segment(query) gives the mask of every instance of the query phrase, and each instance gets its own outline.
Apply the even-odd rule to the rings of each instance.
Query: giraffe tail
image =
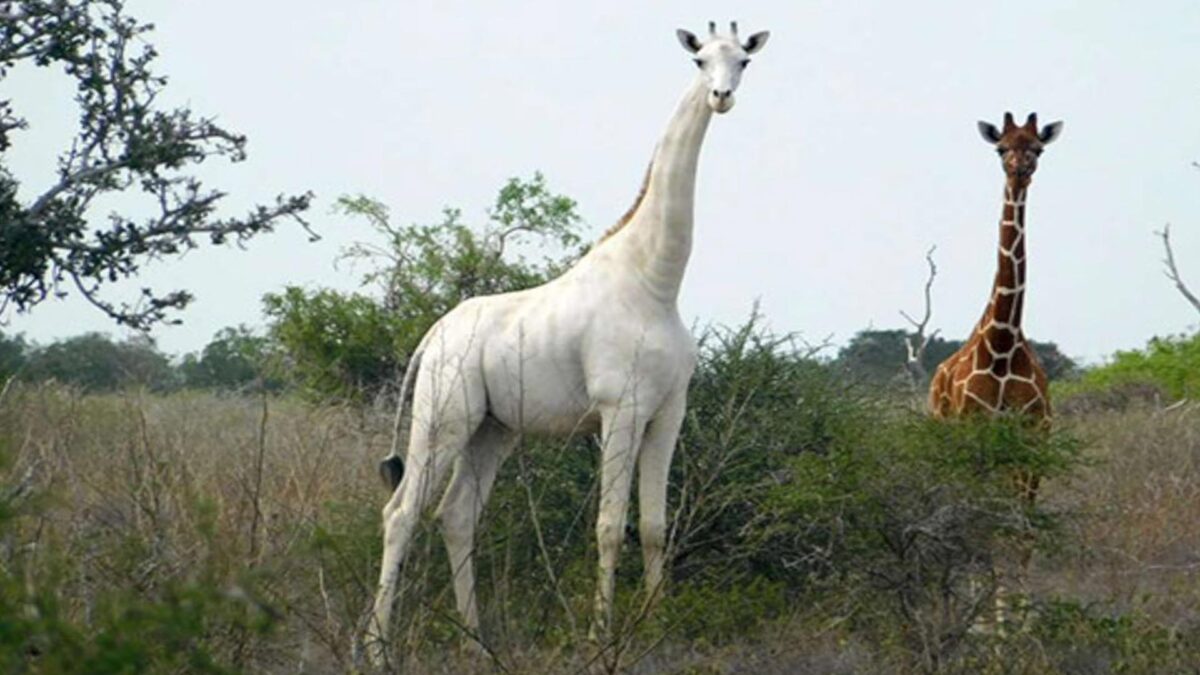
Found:
[[[381,461],[379,469],[382,480],[389,490],[394,492],[399,485],[404,473],[404,462],[400,455],[400,428],[403,421],[406,397],[416,377],[425,348],[426,339],[423,339],[411,357],[402,380],[394,421],[392,446],[389,455]]]

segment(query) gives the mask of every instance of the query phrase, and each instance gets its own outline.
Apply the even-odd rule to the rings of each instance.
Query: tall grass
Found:
[[[33,501],[12,504],[6,534],[10,569],[20,569],[42,608],[41,652],[54,657],[74,641],[54,626],[88,627],[108,622],[121,643],[154,640],[140,629],[145,613],[162,613],[185,623],[180,639],[204,652],[206,659],[234,670],[309,667],[335,668],[346,661],[351,632],[373,584],[378,493],[365,456],[376,442],[373,421],[347,409],[312,408],[286,401],[191,394],[152,396],[140,392],[86,397],[66,388],[42,386],[11,390],[0,414],[9,475]],[[115,650],[150,649],[151,645],[113,646]],[[228,612],[253,616],[252,626]],[[95,643],[97,660],[109,648]],[[188,615],[199,602],[202,606],[194,618]]]
[[[656,614],[639,615],[636,594],[641,560],[631,533],[620,565],[621,658],[602,658],[585,638],[592,589],[596,450],[593,439],[527,443],[505,467],[485,516],[478,546],[482,620],[491,656],[464,652],[440,540],[427,522],[406,567],[394,643],[394,667],[409,672],[577,672],[609,668],[637,672],[1180,672],[1200,661],[1200,407],[1095,412],[1061,422],[1083,445],[1081,459],[1022,437],[1019,427],[928,425],[902,408],[874,400],[794,354],[788,344],[749,330],[711,335],[672,478],[673,584]],[[385,498],[374,463],[391,438],[386,412],[311,405],[286,398],[192,393],[85,395],[63,387],[16,385],[0,401],[0,564],[0,669],[13,672],[346,672],[358,667],[350,648],[374,589],[379,557],[379,510]],[[1004,639],[965,630],[990,603],[988,577],[1017,533],[1028,530],[1042,538],[1023,592],[1032,608],[1021,627]],[[1044,461],[1039,511],[1027,511],[1011,488],[1011,468]],[[979,452],[1008,447],[1015,455]]]

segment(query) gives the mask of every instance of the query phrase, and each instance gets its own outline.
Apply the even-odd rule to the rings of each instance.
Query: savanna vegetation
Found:
[[[477,542],[484,652],[471,651],[454,610],[447,563],[433,521],[425,523],[407,564],[387,670],[408,672],[859,673],[1193,673],[1200,662],[1200,334],[1165,336],[1092,368],[1076,364],[1052,343],[1038,344],[1060,412],[1048,434],[1011,419],[949,423],[929,421],[906,379],[904,330],[863,330],[837,352],[767,330],[755,309],[741,325],[699,327],[700,360],[672,473],[669,587],[652,614],[640,606],[638,539],[629,532],[619,570],[618,626],[612,641],[597,645],[587,638],[596,554],[591,533],[597,503],[596,438],[525,439],[503,469]],[[337,213],[364,226],[364,242],[344,252],[364,277],[358,293],[288,286],[263,298],[263,326],[223,328],[202,350],[175,359],[144,338],[86,334],[44,345],[0,334],[0,670],[17,673],[264,672],[337,673],[368,669],[353,648],[373,593],[380,553],[378,458],[391,442],[396,380],[417,340],[437,317],[466,297],[532,286],[554,276],[586,249],[576,205],[537,176],[507,182],[480,224],[449,208],[435,224],[399,225],[383,204],[362,195],[340,198]],[[0,73],[22,62],[61,67],[80,82],[81,136],[64,157],[62,180],[28,204],[0,165],[0,305],[29,309],[67,282],[119,322],[140,328],[169,318],[188,301],[186,292],[148,293],[142,304],[127,306],[100,297],[100,288],[135,275],[141,264],[186,250],[200,234],[215,242],[257,235],[308,207],[308,196],[287,197],[240,220],[214,220],[216,194],[182,171],[209,156],[241,157],[243,139],[183,110],[155,111],[154,94],[164,83],[147,70],[155,55],[116,0],[88,3],[21,2],[0,28]],[[117,216],[110,231],[85,226],[92,197],[133,188],[147,191],[165,210],[143,223]],[[24,122],[0,103],[0,153]],[[1039,499],[1031,503],[1014,487],[1017,475],[1040,475]],[[932,338],[925,352],[927,371],[959,344]]]
[[[906,401],[878,398],[777,337],[748,326],[709,330],[673,477],[672,584],[659,611],[644,617],[637,602],[638,544],[631,532],[622,563],[619,641],[602,653],[586,639],[594,561],[590,523],[595,511],[595,440],[525,444],[505,467],[478,543],[484,628],[491,654],[480,658],[462,650],[441,543],[429,522],[407,568],[391,665],[412,672],[568,672],[615,667],[634,672],[1181,672],[1194,665],[1200,644],[1194,557],[1200,531],[1197,454],[1200,449],[1200,409],[1188,403],[1165,407],[1143,400],[1061,416],[1055,434],[1044,439],[1013,423],[938,425],[913,412]],[[6,671],[67,672],[89,671],[343,672],[357,667],[350,645],[371,597],[380,551],[378,509],[383,499],[373,462],[391,438],[387,408],[314,402],[285,393],[130,389],[100,394],[57,383],[14,383],[6,389],[0,411],[4,455],[0,642]],[[1020,548],[1036,546],[1030,571],[1012,592],[1006,633],[989,624],[998,577],[1015,574]],[[1032,508],[1013,491],[1013,471],[1033,466],[1047,478]]]
[[[526,440],[505,467],[477,543],[486,655],[464,650],[436,524],[428,522],[407,568],[389,667],[410,672],[1179,672],[1200,659],[1200,594],[1193,557],[1200,542],[1200,408],[1190,401],[1196,336],[1158,339],[1101,367],[1081,368],[1046,344],[1062,413],[1048,436],[1012,420],[947,424],[928,420],[905,385],[903,331],[863,331],[837,353],[764,330],[754,312],[741,326],[704,328],[698,336],[702,351],[671,484],[671,586],[657,612],[640,612],[638,540],[630,533],[619,572],[621,628],[610,645],[587,641],[595,550],[590,531],[596,505],[596,439]],[[469,227],[453,209],[435,225],[396,227],[381,204],[359,196],[341,201],[347,216],[365,217],[374,241],[351,249],[365,276],[360,293],[290,288],[264,298],[265,329],[225,328],[202,351],[171,360],[142,338],[117,342],[95,333],[42,346],[8,335],[0,343],[7,384],[0,407],[4,584],[0,641],[8,669],[255,672],[342,672],[364,667],[351,647],[372,594],[380,551],[378,510],[385,498],[373,464],[390,442],[395,375],[416,338],[443,310],[469,295],[538,283],[577,255],[581,227],[572,204],[537,177],[507,183],[483,226]],[[1043,476],[1040,498],[1031,505],[1014,488],[1014,476],[1026,469]],[[930,364],[955,346],[935,342]],[[1010,608],[998,621],[993,608],[999,596]],[[1020,560],[1032,549],[1032,565],[1023,574]]]

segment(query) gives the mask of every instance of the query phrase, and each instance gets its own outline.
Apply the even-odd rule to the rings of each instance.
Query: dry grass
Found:
[[[372,461],[386,441],[379,440],[385,425],[347,409],[310,407],[294,402],[185,393],[163,397],[138,394],[86,396],[56,387],[34,387],[11,391],[0,413],[0,427],[13,460],[10,476],[28,476],[44,499],[35,518],[23,524],[22,533],[33,544],[33,569],[66,559],[70,564],[58,593],[70,617],[85,621],[103,593],[122,588],[149,596],[175,583],[216,582],[235,593],[252,580],[262,603],[281,615],[282,625],[269,640],[233,635],[221,640],[220,649],[238,651],[230,660],[255,669],[341,670],[347,665],[351,631],[373,585],[374,565],[370,551],[316,549],[313,541],[320,531],[357,518],[370,522],[382,499]]]
[[[67,617],[86,626],[102,597],[116,589],[151,598],[178,583],[212,583],[275,619],[275,629],[263,635],[231,627],[205,637],[219,655],[236,668],[257,672],[345,672],[355,667],[349,648],[373,589],[378,561],[378,513],[385,497],[375,472],[376,460],[391,441],[388,415],[343,408],[315,407],[290,400],[189,393],[82,396],[60,387],[16,387],[0,401],[0,447],[10,458],[2,476],[6,489],[21,483],[41,497],[31,515],[20,519],[17,542],[0,542],[4,557],[25,556],[29,569],[61,567],[56,592]],[[1042,497],[1076,515],[1063,533],[1063,549],[1037,558],[1029,584],[1033,599],[1068,598],[1117,611],[1132,611],[1181,634],[1196,631],[1200,603],[1200,405],[1098,413],[1066,420],[1089,440],[1091,464],[1070,481],[1045,486]],[[895,672],[903,667],[893,652],[817,615],[809,607],[743,641],[718,646],[667,639],[629,668],[633,672],[781,673],[786,672]],[[495,665],[459,652],[440,543],[428,536],[420,542],[405,577],[410,580],[399,632],[410,672],[494,672]],[[569,672],[587,668],[588,652],[582,646],[521,641],[520,633],[505,646],[503,669],[515,672]],[[1052,672],[1062,665],[1043,654],[1012,672]],[[491,614],[528,622],[520,607],[496,608],[504,593],[492,592]],[[522,572],[500,568],[481,583],[494,587],[503,575]],[[1009,654],[1000,660],[1022,660],[1026,655]]]
[[[1040,591],[1109,604],[1120,610],[1138,609],[1171,627],[1200,622],[1200,405],[1191,403],[1164,410],[1146,406],[1118,412],[1101,412],[1063,420],[1088,441],[1091,466],[1064,485],[1049,485],[1042,494],[1068,512],[1076,515],[1064,555],[1044,558],[1038,576]]]

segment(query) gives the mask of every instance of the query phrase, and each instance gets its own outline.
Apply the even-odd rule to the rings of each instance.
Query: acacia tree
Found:
[[[25,312],[49,297],[66,295],[71,288],[119,323],[139,330],[164,320],[192,300],[188,291],[143,289],[137,303],[117,302],[100,294],[103,287],[134,276],[145,262],[195,249],[203,237],[213,244],[247,239],[270,229],[283,218],[293,218],[307,229],[299,214],[308,208],[311,194],[278,196],[273,204],[257,206],[242,218],[218,218],[215,208],[226,193],[206,187],[188,170],[213,157],[244,160],[246,139],[185,108],[163,109],[156,100],[167,81],[150,70],[157,53],[144,37],[154,28],[125,14],[122,0],[25,0],[0,3],[0,82],[17,65],[58,68],[75,82],[79,124],[75,137],[58,158],[57,177],[51,186],[25,187],[25,199],[4,160],[16,133],[29,125],[9,100],[0,101],[0,319],[13,310]],[[99,196],[119,192],[143,194],[152,216],[134,217],[115,213],[97,220],[91,208]]]

